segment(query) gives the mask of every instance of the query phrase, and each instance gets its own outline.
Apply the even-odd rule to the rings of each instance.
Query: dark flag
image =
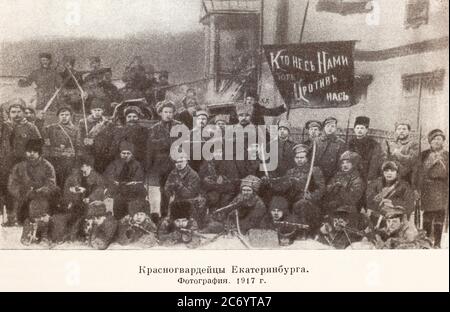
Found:
[[[354,89],[354,62],[353,57],[354,41],[342,41],[340,42],[328,42],[282,45],[265,45],[264,49],[267,61],[278,89],[286,104],[290,107],[319,108],[342,107],[348,107],[355,104]]]

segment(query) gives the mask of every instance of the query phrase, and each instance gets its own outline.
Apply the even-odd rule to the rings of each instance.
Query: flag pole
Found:
[[[301,29],[299,43],[302,43],[303,39],[303,36],[306,23],[307,17],[308,12],[309,8],[310,1],[308,0],[306,6],[304,14],[304,17],[302,23],[302,27]]]

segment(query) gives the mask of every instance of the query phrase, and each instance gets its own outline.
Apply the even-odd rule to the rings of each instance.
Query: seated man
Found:
[[[377,248],[380,249],[428,249],[432,248],[432,243],[426,236],[424,231],[418,231],[414,224],[407,220],[407,210],[401,206],[383,206],[382,212],[386,221],[386,226],[376,233],[378,234],[377,241],[378,239]]]
[[[313,167],[310,178],[311,163],[308,157],[309,147],[300,143],[294,147],[296,167],[287,171],[286,175],[280,178],[263,178],[264,182],[269,185],[271,190],[280,195],[286,198],[289,202],[293,203],[292,212],[299,218],[299,222],[309,226],[309,230],[304,234],[309,235],[314,235],[320,224],[321,217],[319,204],[325,189],[324,179],[321,170],[317,167]]]
[[[218,210],[215,212],[218,214],[217,219],[221,219],[223,223],[229,220],[236,225],[238,232],[245,235],[250,229],[258,229],[260,226],[266,212],[266,207],[262,199],[257,194],[261,185],[261,180],[254,176],[248,176],[243,179],[242,178],[240,192],[229,205]],[[238,219],[236,216],[237,212]]]
[[[201,181],[201,186],[206,194],[206,203],[210,211],[229,204],[236,194],[238,186],[239,177],[235,163],[233,160],[223,160],[223,155],[222,150],[215,150],[214,155],[215,159],[203,162],[200,168],[199,174]]]
[[[101,250],[107,249],[115,237],[118,225],[118,221],[109,213],[106,210],[106,205],[102,202],[94,202],[89,205],[86,218],[86,222],[85,226],[84,231],[88,245],[96,249]]]
[[[79,167],[73,170],[72,174],[67,178],[64,188],[61,212],[53,216],[52,221],[52,242],[61,243],[67,240],[72,241],[80,239],[82,224],[86,214],[88,205],[94,202],[103,202],[105,199],[105,182],[103,177],[93,169],[94,163],[94,159],[89,156],[83,156],[79,162]]]
[[[279,196],[274,196],[271,201],[269,205],[269,210],[266,214],[261,224],[261,228],[264,229],[275,230],[277,233],[280,246],[286,246],[292,244],[296,238],[299,232],[304,228],[301,224],[297,223],[297,218],[293,215],[289,213],[289,205],[288,201],[284,198]]]
[[[15,223],[16,221],[23,222],[28,216],[28,206],[33,200],[46,201],[50,204],[54,202],[59,190],[56,184],[56,177],[54,168],[47,160],[42,157],[43,140],[29,140],[25,147],[27,160],[21,162],[14,166],[8,180],[8,190],[12,197],[13,212],[12,216],[8,216],[8,222]]]
[[[385,161],[382,166],[382,177],[379,178],[369,183],[366,194],[367,198],[367,213],[374,218],[379,218],[381,212],[381,208],[386,205],[393,207],[396,206],[401,206],[406,209],[406,213],[409,218],[414,209],[415,198],[414,193],[408,183],[400,179],[399,172],[399,167],[397,163],[393,161]]]
[[[107,168],[104,174],[107,184],[108,192],[114,200],[113,208],[114,216],[117,220],[121,220],[127,213],[127,203],[132,200],[139,199],[145,200],[146,192],[144,185],[144,172],[142,166],[134,157],[134,146],[127,142],[122,142],[120,145],[120,158],[113,161]]]
[[[181,201],[189,203],[192,213],[191,215],[201,229],[204,225],[204,219],[206,215],[206,211],[205,200],[201,193],[200,183],[200,179],[198,175],[188,164],[188,155],[183,152],[178,155],[176,160],[175,167],[168,176],[165,186],[165,192],[167,193],[168,197],[173,199],[172,201],[176,203]]]
[[[342,154],[340,158],[340,169],[335,176],[331,178],[326,187],[326,192],[322,201],[324,205],[324,210],[325,214],[330,213],[340,206],[345,205],[354,206],[356,211],[356,207],[364,193],[364,183],[361,178],[358,170],[361,158],[357,153],[348,151]]]
[[[364,216],[356,211],[354,206],[344,205],[339,207],[326,216],[317,236],[317,240],[322,243],[338,249],[344,249],[348,247],[352,244],[361,240],[368,235],[367,229],[368,223]]]
[[[30,202],[29,213],[29,217],[25,221],[23,227],[21,238],[21,242],[23,245],[27,245],[45,243],[49,244],[49,225],[50,219],[49,212],[50,214],[48,201],[44,199],[37,199]]]
[[[136,200],[128,203],[128,214],[119,222],[117,240],[120,245],[136,244],[146,248],[151,248],[157,244],[156,234],[157,228],[156,226],[150,218],[150,209],[147,201]]]
[[[157,230],[159,241],[164,245],[170,246],[175,244],[184,243],[189,248],[195,248],[199,246],[201,242],[201,236],[197,233],[198,227],[196,220],[192,216],[192,205],[186,201],[177,201],[170,204],[168,216],[162,219]]]

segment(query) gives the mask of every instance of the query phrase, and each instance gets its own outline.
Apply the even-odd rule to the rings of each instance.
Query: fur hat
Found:
[[[395,129],[399,128],[397,127],[401,125],[406,125],[410,131],[411,129],[411,121],[407,119],[403,118],[405,119],[402,119],[398,120],[395,124]]]
[[[88,207],[87,213],[87,217],[90,218],[103,216],[107,214],[107,211],[106,206],[103,202],[99,201],[95,201],[91,203],[90,203]]]
[[[381,168],[383,172],[384,171],[391,169],[389,170],[394,170],[398,172],[399,170],[399,166],[395,161],[389,160],[384,162],[383,163]]]
[[[252,175],[250,175],[241,180],[241,189],[244,187],[248,187],[252,188],[255,193],[258,192],[261,184],[261,180],[257,177]]]
[[[277,124],[279,128],[285,128],[290,131],[291,127],[291,125],[289,121],[285,119],[280,119]]]
[[[8,113],[13,107],[20,108],[23,112],[26,106],[26,102],[23,99],[19,98],[17,98],[10,100],[8,103]]]
[[[88,154],[86,154],[79,157],[78,163],[80,167],[84,165],[87,165],[91,167],[94,167],[95,160],[94,157]]]
[[[357,116],[355,120],[354,127],[356,127],[358,125],[362,125],[366,127],[367,128],[369,128],[370,124],[370,118],[365,116]]]
[[[136,214],[140,212],[142,212],[148,215],[150,215],[150,211],[148,203],[146,200],[141,200],[137,199],[129,202],[128,201],[127,207],[128,213],[130,216],[134,216]]]
[[[176,111],[176,107],[174,103],[173,102],[168,100],[163,100],[165,101],[158,102],[156,105],[158,115],[159,114],[161,114],[162,110],[166,107],[172,108],[174,112]]]
[[[360,164],[362,159],[360,155],[358,153],[350,151],[346,151],[340,156],[340,160],[341,162],[344,160],[348,160],[352,163],[355,168]]]
[[[305,129],[309,130],[310,128],[315,127],[319,127],[317,128],[322,129],[322,125],[320,121],[314,120],[310,120],[308,121],[307,121],[305,125]]]
[[[58,117],[60,113],[66,111],[70,113],[72,115],[73,115],[73,111],[71,107],[67,106],[63,106],[61,107],[57,110],[56,116],[57,115]]]
[[[43,52],[41,53],[39,53],[39,58],[45,58],[49,60],[52,60],[52,56],[51,53]]]
[[[127,141],[123,141],[119,144],[119,148],[120,152],[124,151],[128,151],[134,154],[134,150],[135,148],[133,144]]]
[[[280,196],[274,196],[271,201],[269,205],[269,211],[276,209],[283,211],[283,214],[287,214],[289,210],[289,203],[284,197]]]
[[[189,219],[191,216],[192,208],[192,204],[188,201],[176,201],[172,204],[171,211],[171,219],[175,220],[178,219],[182,219],[184,218]]]
[[[246,114],[251,116],[253,113],[253,106],[245,104],[246,103],[241,102],[236,104],[236,111],[237,115],[239,115]]]
[[[102,109],[104,110],[107,105],[107,101],[105,98],[101,97],[94,97],[91,102],[90,105],[90,110],[95,109]]]
[[[45,142],[41,139],[32,139],[28,140],[25,146],[25,151],[30,151],[37,152],[41,155],[42,155],[42,151],[44,143]]]
[[[435,137],[440,136],[445,140],[446,140],[446,137],[443,131],[439,129],[436,129],[429,132],[428,137],[428,142],[431,143],[431,142]]]
[[[323,127],[324,126],[330,123],[334,123],[337,124],[338,122],[338,120],[334,117],[329,117],[325,119],[323,123]]]
[[[35,219],[40,218],[44,216],[49,213],[49,204],[47,200],[42,198],[32,199],[29,205],[29,215],[31,219]]]

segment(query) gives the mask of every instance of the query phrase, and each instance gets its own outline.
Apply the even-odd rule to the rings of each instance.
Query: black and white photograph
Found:
[[[448,249],[449,128],[448,123],[449,47],[448,0],[199,0],[0,0],[0,250],[19,250],[134,250],[137,255],[143,250],[327,250]]]

